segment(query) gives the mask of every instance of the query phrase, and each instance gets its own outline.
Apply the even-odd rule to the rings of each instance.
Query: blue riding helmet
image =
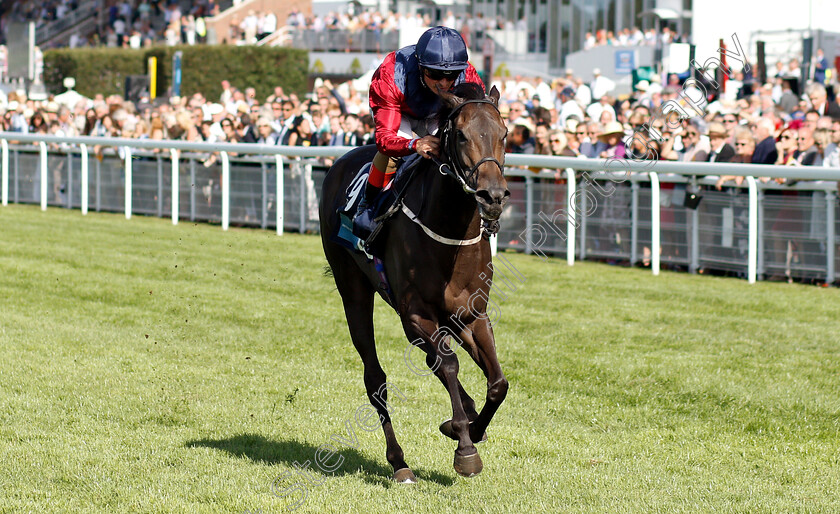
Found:
[[[468,65],[468,57],[466,45],[460,34],[455,30],[447,27],[437,26],[426,31],[419,39],[415,47],[415,53],[421,67],[440,70],[465,70]]]

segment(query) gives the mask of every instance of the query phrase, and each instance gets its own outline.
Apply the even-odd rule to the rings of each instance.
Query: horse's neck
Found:
[[[418,196],[418,203],[422,202],[419,213],[420,220],[432,230],[439,234],[447,237],[468,239],[477,236],[480,230],[480,217],[478,212],[477,203],[473,197],[465,193],[459,183],[451,177],[442,175],[433,164],[424,169],[418,170],[422,175],[422,187],[411,188]]]

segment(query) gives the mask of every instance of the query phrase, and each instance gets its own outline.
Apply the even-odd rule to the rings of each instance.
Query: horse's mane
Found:
[[[454,87],[452,94],[465,100],[480,100],[485,98],[485,94],[484,87],[480,84],[472,82],[464,82]],[[445,103],[447,102],[441,102],[441,106],[438,112],[437,117],[440,125],[448,117],[452,110],[452,108]]]

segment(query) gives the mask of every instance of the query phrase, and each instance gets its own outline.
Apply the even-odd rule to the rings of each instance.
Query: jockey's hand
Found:
[[[417,140],[414,147],[416,152],[422,157],[427,159],[433,156],[439,156],[439,138],[432,135],[429,135]]]

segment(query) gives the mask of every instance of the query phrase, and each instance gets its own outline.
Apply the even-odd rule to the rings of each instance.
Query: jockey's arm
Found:
[[[400,157],[409,155],[416,151],[416,144],[412,144],[413,140],[403,137],[398,134],[402,118],[402,108],[403,95],[394,82],[393,77],[383,76],[389,74],[380,67],[374,75],[370,89],[370,103],[375,124],[375,132],[376,144],[380,152],[391,157]]]

